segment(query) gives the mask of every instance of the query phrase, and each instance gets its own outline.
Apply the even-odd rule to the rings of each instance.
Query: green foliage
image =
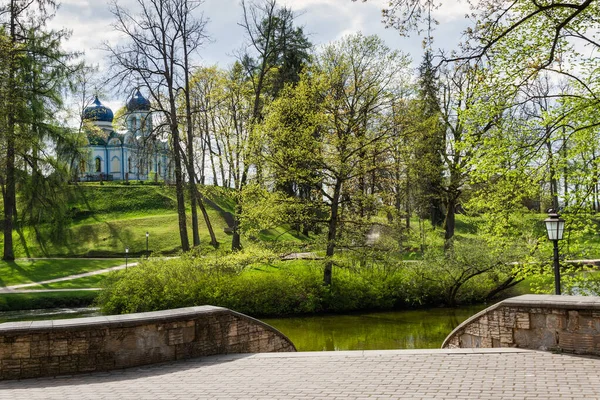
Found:
[[[91,305],[99,292],[94,291],[71,291],[67,292],[56,292],[26,293],[0,294],[0,311],[24,310],[50,308],[67,308],[86,307]]]
[[[242,251],[233,253],[205,254],[185,254],[181,259],[144,261],[138,267],[110,274],[105,282],[105,290],[98,296],[98,303],[104,313],[130,313],[207,304],[221,306],[256,316],[274,316],[321,312],[345,312],[375,309],[381,310],[428,305],[467,303],[481,301],[511,273],[511,267],[498,260],[498,255],[483,248],[476,252],[467,249],[449,260],[443,256],[430,256],[423,262],[374,263],[369,267],[354,267],[340,256],[335,260],[338,270],[329,287],[322,284],[323,261],[282,261],[271,251],[255,247],[247,247]],[[473,276],[460,276],[465,271]]]

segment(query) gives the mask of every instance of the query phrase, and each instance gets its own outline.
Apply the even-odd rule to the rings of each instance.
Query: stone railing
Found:
[[[297,351],[291,341],[272,327],[248,316],[221,307],[203,306],[162,311],[123,315],[82,318],[68,320],[15,322],[0,324],[0,379],[16,379],[110,370],[217,354]]]
[[[505,300],[480,312],[459,325],[444,341],[442,348],[473,348],[514,347],[540,350],[561,351],[579,354],[600,355],[600,297],[581,296],[524,295]]]

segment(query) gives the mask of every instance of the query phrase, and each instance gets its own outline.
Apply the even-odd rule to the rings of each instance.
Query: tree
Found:
[[[17,222],[17,181],[35,190],[26,191],[26,212],[37,224],[42,208],[47,214],[64,209],[57,206],[62,201],[52,202],[50,192],[55,191],[56,185],[66,182],[59,175],[61,168],[60,162],[45,152],[48,140],[66,140],[65,131],[56,127],[54,116],[62,104],[61,92],[67,85],[69,75],[75,72],[78,66],[70,64],[75,55],[63,51],[59,44],[68,37],[68,32],[48,30],[46,24],[56,3],[50,1],[32,2],[17,0],[11,0],[0,8],[0,16],[2,20],[2,41],[3,52],[1,65],[3,78],[0,110],[3,171],[0,178],[4,203],[4,219],[3,223],[4,243],[3,260],[14,260],[12,233]],[[56,173],[57,180],[44,180],[41,176]],[[58,216],[57,227],[62,218]]]
[[[386,47],[378,37],[356,34],[326,47],[316,59],[315,67],[302,77],[296,89],[289,89],[281,99],[275,101],[272,114],[268,118],[266,134],[276,143],[282,143],[286,137],[295,136],[284,150],[269,145],[275,152],[272,157],[275,161],[285,165],[281,174],[294,174],[293,181],[311,184],[324,199],[329,212],[326,253],[327,259],[324,271],[324,284],[331,285],[333,260],[342,222],[340,218],[342,209],[360,184],[360,178],[382,167],[377,163],[373,164],[373,160],[385,160],[388,147],[385,143],[392,131],[390,122],[392,99],[390,91],[407,69],[408,62],[407,57]],[[313,174],[305,168],[307,162],[315,167]]]
[[[249,42],[249,47],[255,54],[244,52],[240,57],[240,64],[252,86],[253,97],[251,101],[251,114],[246,121],[247,125],[244,129],[248,134],[246,145],[248,149],[237,154],[244,155],[243,166],[239,182],[239,190],[243,190],[248,182],[248,176],[251,165],[255,166],[256,180],[261,184],[263,172],[260,163],[253,163],[252,159],[260,159],[262,148],[259,138],[254,134],[256,125],[263,120],[263,106],[275,96],[285,83],[297,80],[304,61],[308,58],[307,51],[311,46],[300,28],[295,28],[293,24],[295,16],[290,9],[277,7],[276,0],[265,0],[259,3],[252,3],[248,4],[242,0],[243,16],[242,26]],[[239,218],[244,210],[239,202],[236,207],[236,216],[233,230],[232,247],[235,251],[241,248],[239,225]],[[274,69],[278,70],[273,77],[273,85],[268,96],[269,79]]]
[[[126,36],[126,43],[112,47],[107,45],[105,50],[109,51],[115,82],[126,87],[137,86],[140,81],[148,89],[153,100],[154,109],[166,122],[157,129],[166,128],[169,134],[175,165],[175,176],[180,238],[183,252],[190,249],[188,238],[184,194],[185,186],[183,174],[183,166],[187,166],[190,183],[194,184],[192,157],[188,157],[188,163],[183,162],[184,153],[180,129],[190,118],[180,118],[177,106],[178,92],[181,88],[189,94],[189,55],[198,48],[204,38],[204,23],[200,20],[195,20],[191,14],[199,3],[182,0],[153,0],[147,1],[137,0],[140,14],[134,15],[114,2],[112,8],[112,12],[116,19],[113,27]],[[197,233],[197,216],[194,227]],[[194,243],[199,241],[195,233]],[[191,195],[194,202],[198,197]],[[188,111],[189,101],[186,101]]]
[[[444,129],[441,122],[437,76],[432,62],[433,54],[428,49],[419,68],[418,89],[418,97],[422,119],[417,132],[419,138],[414,142],[415,150],[415,161],[419,163],[419,170],[415,182],[418,187],[418,195],[422,210],[421,215],[427,213],[433,226],[441,226],[444,221],[444,211],[442,205],[442,188],[443,172],[442,155],[445,150],[445,138]]]

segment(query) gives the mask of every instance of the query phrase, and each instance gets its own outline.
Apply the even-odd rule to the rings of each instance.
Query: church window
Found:
[[[83,157],[80,161],[80,165],[79,165],[81,174],[86,172],[86,161]]]
[[[130,173],[134,172],[132,170],[132,162],[131,157],[128,157],[128,172]]]
[[[100,157],[97,157],[95,160],[95,166],[96,172],[101,172],[101,161]]]
[[[120,159],[116,156],[112,158],[111,163],[111,171],[109,172],[113,173],[120,172]]]

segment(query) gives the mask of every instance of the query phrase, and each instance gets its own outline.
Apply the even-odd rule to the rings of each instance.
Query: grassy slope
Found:
[[[145,231],[150,233],[149,250],[155,253],[175,253],[180,245],[174,188],[148,185],[103,185],[78,185],[72,187],[72,199],[69,205],[72,221],[60,239],[49,233],[49,230],[41,229],[42,240],[38,241],[31,230],[25,229],[20,233],[14,233],[15,253],[16,257],[123,257],[125,248],[129,247],[131,256],[145,253],[146,245]],[[206,207],[218,240],[224,245],[231,239],[222,230],[227,226],[220,214],[214,209]],[[209,242],[208,231],[200,215],[200,229],[201,241]],[[218,199],[217,203],[227,205],[227,201],[218,198],[219,192],[211,193]],[[191,217],[188,209],[188,222]],[[191,238],[191,225],[189,230]]]

